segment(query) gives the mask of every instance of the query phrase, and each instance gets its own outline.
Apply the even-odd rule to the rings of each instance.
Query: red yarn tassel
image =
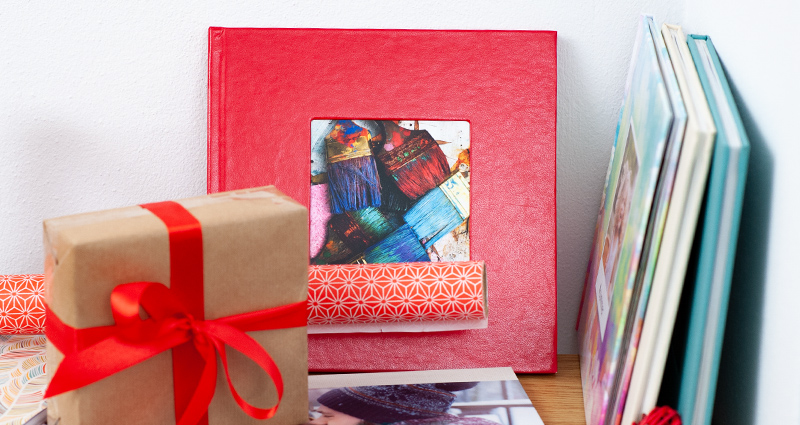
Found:
[[[659,407],[656,407],[637,424],[635,423],[632,425],[681,425],[682,421],[679,414],[673,409],[667,406],[663,406]]]

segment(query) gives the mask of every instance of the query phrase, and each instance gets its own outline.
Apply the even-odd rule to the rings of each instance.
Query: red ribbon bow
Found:
[[[169,349],[173,349],[173,367],[177,425],[193,425],[199,423],[208,423],[207,410],[216,389],[217,364],[216,355],[220,356],[231,393],[242,410],[256,419],[268,419],[275,414],[283,395],[283,383],[280,371],[268,352],[244,332],[306,326],[307,306],[305,301],[278,307],[211,320],[202,320],[202,279],[199,283],[201,318],[196,317],[197,310],[179,301],[180,291],[176,291],[176,274],[186,276],[184,267],[202,268],[202,262],[191,264],[191,258],[176,259],[176,255],[181,255],[181,242],[175,239],[176,233],[185,232],[186,227],[176,226],[170,219],[180,218],[185,222],[187,213],[196,224],[181,241],[201,249],[189,251],[200,252],[202,261],[202,239],[198,239],[199,223],[176,202],[145,205],[165,222],[170,232],[171,272],[172,290],[157,282],[136,282],[119,285],[111,293],[111,305],[115,325],[83,329],[74,329],[65,324],[54,314],[48,310],[47,336],[65,356],[52,379],[44,397],[50,397],[86,386],[143,361]],[[225,345],[237,350],[252,360],[270,376],[277,390],[278,402],[271,408],[258,408],[246,402],[235,390],[229,374]],[[187,303],[197,305],[197,292]],[[141,308],[150,316],[143,320],[139,314]],[[190,285],[197,290],[197,281]]]

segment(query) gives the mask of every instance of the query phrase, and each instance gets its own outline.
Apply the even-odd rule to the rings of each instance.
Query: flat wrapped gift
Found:
[[[47,304],[48,365],[50,380],[48,409],[49,422],[64,425],[113,423],[136,424],[254,424],[272,415],[269,424],[298,424],[307,421],[307,368],[306,307],[308,264],[307,210],[271,186],[53,219],[44,222],[45,262],[45,296]],[[280,402],[276,411],[268,408]]]

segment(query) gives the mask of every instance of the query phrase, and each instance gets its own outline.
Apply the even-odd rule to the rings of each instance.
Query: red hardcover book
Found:
[[[310,124],[317,119],[426,120],[464,121],[469,122],[471,166],[470,260],[485,261],[488,281],[489,326],[484,329],[438,332],[323,334],[309,335],[309,368],[316,371],[400,370],[512,366],[516,372],[556,372],[556,87],[556,32],[547,31],[465,31],[209,28],[208,187],[209,193],[272,184],[308,207],[310,200]]]

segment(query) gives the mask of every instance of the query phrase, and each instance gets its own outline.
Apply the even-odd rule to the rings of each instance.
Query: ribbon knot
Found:
[[[190,316],[186,316],[184,320],[186,320],[188,324],[188,332],[190,337],[195,345],[206,346],[209,342],[204,333],[206,331],[202,326],[202,320],[200,324]]]

